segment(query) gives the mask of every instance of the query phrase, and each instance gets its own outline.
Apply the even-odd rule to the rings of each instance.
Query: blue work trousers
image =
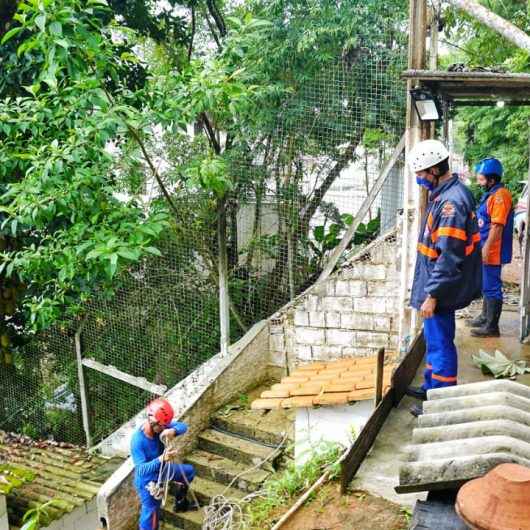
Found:
[[[503,300],[502,285],[501,275],[502,265],[488,265],[482,264],[482,270],[483,294],[484,298]]]
[[[147,483],[136,487],[141,503],[139,530],[158,530],[159,527],[161,500],[154,499],[146,488]],[[185,484],[190,484],[196,475],[194,467],[188,464],[171,464],[171,480]]]
[[[422,386],[424,390],[449,386],[456,385],[457,381],[457,351],[454,343],[455,333],[455,311],[441,313],[436,313],[430,318],[424,320],[424,333],[427,354],[424,375],[424,382]]]

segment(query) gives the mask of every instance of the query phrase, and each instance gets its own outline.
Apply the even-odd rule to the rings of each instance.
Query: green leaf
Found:
[[[145,247],[145,249],[144,250],[149,253],[158,256],[162,256],[162,254],[156,247],[148,246],[150,247]]]
[[[62,34],[62,25],[59,21],[54,21],[49,25],[49,29],[51,34],[57,36],[61,36]]]
[[[44,14],[39,14],[35,19],[35,23],[42,33],[44,31],[46,22],[46,15]]]
[[[324,231],[325,229],[323,225],[319,225],[321,226],[316,226],[313,231],[313,235],[314,235],[316,241],[321,242],[324,240]]]
[[[5,33],[0,42],[0,44],[4,44],[13,37],[19,33],[24,29],[22,26],[18,26],[14,28]]]

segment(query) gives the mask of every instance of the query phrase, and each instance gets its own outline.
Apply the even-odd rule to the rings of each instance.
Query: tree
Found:
[[[504,180],[511,191],[517,195],[521,191],[520,180],[524,180],[528,170],[528,121],[530,113],[527,107],[506,107],[502,108],[492,107],[465,107],[458,110],[457,121],[461,130],[461,142],[465,158],[471,165],[488,156],[494,156],[500,159],[505,167],[505,175]],[[483,67],[515,72],[530,72],[529,54],[499,37],[497,33],[470,17],[453,11],[447,11],[446,16],[449,38],[461,48],[464,57],[458,60],[467,62],[470,67]],[[525,31],[530,27],[530,20],[525,1],[491,1],[488,6],[501,16]]]
[[[115,159],[108,146],[121,144],[134,130],[137,94],[121,83],[119,70],[133,59],[126,53],[116,57],[111,31],[120,33],[119,27],[104,25],[106,9],[104,0],[29,0],[19,4],[15,25],[3,36],[2,43],[9,57],[2,72],[0,110],[1,235],[4,247],[1,257],[0,272],[12,288],[19,288],[20,304],[8,312],[4,311],[4,321],[12,332],[22,326],[43,329],[65,314],[73,315],[96,288],[109,289],[118,270],[147,254],[159,252],[152,245],[166,225],[164,212],[141,208],[134,197],[116,199],[120,180],[114,169]],[[22,76],[21,94],[13,89]]]

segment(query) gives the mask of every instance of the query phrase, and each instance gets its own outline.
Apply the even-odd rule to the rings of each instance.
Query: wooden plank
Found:
[[[349,484],[352,480],[373,443],[392,408],[394,400],[393,389],[389,391],[372,414],[357,438],[347,456],[341,465],[341,492],[345,493]]]
[[[314,396],[318,394],[322,391],[322,384],[308,382],[300,385],[299,387],[290,391],[290,396],[310,396],[310,395]]]
[[[264,399],[271,398],[288,398],[290,395],[290,391],[287,389],[280,389],[272,390],[273,389],[265,391],[262,392],[260,397]]]
[[[408,69],[401,74],[402,79],[413,80],[446,82],[458,82],[462,83],[469,82],[479,83],[486,86],[488,81],[496,82],[508,86],[514,87],[520,85],[530,86],[530,74],[526,73],[508,73],[486,72],[451,72],[440,70]]]
[[[374,392],[373,388],[371,389],[355,390],[349,393],[349,401],[362,401],[366,400],[371,399],[374,397]]]
[[[423,335],[423,331],[421,331],[414,340],[409,349],[408,353],[395,371],[391,379],[392,385],[395,389],[394,396],[395,400],[394,404],[397,406],[405,394],[406,389],[410,385],[416,374],[418,368],[425,354],[425,343]]]
[[[352,392],[355,388],[355,382],[352,380],[348,381],[334,380],[330,383],[325,384],[323,389],[325,393],[342,392]]]
[[[267,399],[258,399],[254,400],[251,404],[251,410],[263,410],[276,409],[280,408],[282,402],[287,400],[280,398],[271,398]]]
[[[299,384],[302,383],[309,381],[308,377],[302,376],[288,376],[282,378],[281,381],[282,384],[293,383]]]
[[[402,398],[407,387],[414,377],[425,351],[425,344],[422,331],[414,340],[406,355],[397,368],[392,378],[392,385],[370,417],[351,448],[347,456],[341,465],[341,491],[344,493],[368,453],[393,406],[398,404]],[[353,398],[353,392],[349,398]]]
[[[100,372],[119,380],[123,381],[137,387],[156,395],[163,396],[167,390],[167,387],[162,385],[157,385],[148,381],[142,377],[136,377],[122,371],[113,366],[105,365],[93,359],[86,358],[82,360],[82,365]]]
[[[335,249],[330,257],[316,283],[324,282],[333,271],[339,260],[353,238],[360,224],[366,216],[369,211],[372,204],[378,195],[399,158],[405,147],[405,135],[403,135],[394,150],[390,158],[386,162],[375,182],[373,183],[369,193],[358,210],[351,224],[348,228],[339,244]]]
[[[385,349],[381,348],[378,352],[378,356],[376,373],[375,378],[375,395],[374,402],[376,408],[382,399],[383,387],[384,365],[385,353]]]
[[[281,408],[309,408],[313,407],[313,401],[316,396],[297,396],[295,397],[291,397],[282,401]]]
[[[337,405],[346,404],[350,401],[349,396],[349,392],[336,392],[334,393],[324,394],[314,397],[313,402],[316,405]]]

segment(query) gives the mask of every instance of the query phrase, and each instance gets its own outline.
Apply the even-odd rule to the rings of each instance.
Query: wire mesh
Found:
[[[333,61],[314,78],[308,80],[284,103],[271,129],[253,139],[252,156],[233,156],[231,170],[233,178],[244,183],[228,200],[228,238],[229,290],[231,301],[231,341],[236,340],[255,322],[272,314],[290,299],[313,283],[353,220],[404,131],[405,91],[399,76],[406,63],[405,35],[395,30],[376,50],[359,45],[354,53]],[[78,383],[74,335],[83,321],[81,340],[82,356],[158,385],[173,386],[219,350],[219,316],[215,204],[211,196],[191,192],[175,197],[179,212],[174,226],[158,244],[162,256],[155,256],[120,274],[112,297],[97,292],[80,319],[56,327],[13,349],[14,360],[9,371],[1,370],[0,428],[75,443],[84,443]],[[98,442],[139,411],[153,395],[146,390],[89,368],[85,369],[90,425],[93,441]],[[346,252],[369,242],[394,225],[401,202],[403,166],[402,158],[394,166]]]

